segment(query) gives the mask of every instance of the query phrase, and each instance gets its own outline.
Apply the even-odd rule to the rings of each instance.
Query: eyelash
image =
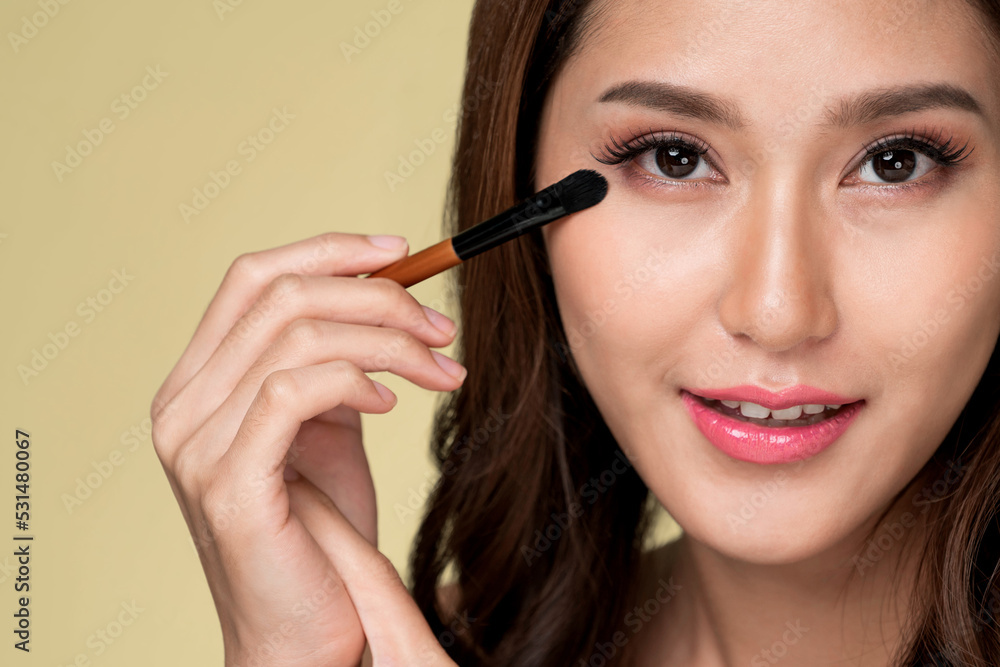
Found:
[[[600,157],[594,156],[597,161],[610,166],[622,164],[629,161],[651,149],[676,147],[694,152],[701,158],[708,152],[707,144],[699,140],[689,140],[682,138],[674,132],[655,132],[651,130],[648,134],[623,142],[614,137],[605,145]]]
[[[708,151],[708,145],[701,140],[683,138],[675,132],[654,132],[650,129],[649,133],[623,142],[613,136],[603,149],[600,155],[591,155],[600,163],[611,166],[626,164],[652,149],[680,148],[692,152],[715,168],[711,161],[704,157]],[[866,153],[856,169],[865,165],[874,157],[890,150],[913,150],[923,154],[945,168],[952,168],[969,156],[973,150],[965,151],[969,142],[955,149],[952,136],[940,143],[941,131],[937,132],[926,138],[918,138],[916,130],[910,130],[899,135],[883,138],[866,148]],[[700,182],[654,176],[658,180],[676,184],[680,183],[697,187]],[[910,186],[910,181],[905,183],[880,185],[875,187],[892,186],[898,188]]]

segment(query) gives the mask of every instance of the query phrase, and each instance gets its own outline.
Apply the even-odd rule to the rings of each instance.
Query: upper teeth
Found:
[[[782,420],[792,420],[800,418],[802,414],[818,414],[828,408],[833,409],[840,409],[840,405],[807,404],[794,406],[780,410],[772,410],[758,404],[750,402],[742,402],[727,400],[721,400],[722,404],[730,408],[739,408],[741,413],[744,417],[760,419],[772,418]]]

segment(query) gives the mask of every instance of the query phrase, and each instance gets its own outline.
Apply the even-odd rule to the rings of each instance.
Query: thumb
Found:
[[[456,666],[441,646],[392,563],[355,529],[328,497],[304,477],[287,483],[291,509],[307,528],[339,574],[357,612],[376,667],[381,664],[407,664],[431,667]]]

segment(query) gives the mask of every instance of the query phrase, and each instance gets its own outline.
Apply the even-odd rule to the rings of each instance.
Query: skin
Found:
[[[428,390],[451,391],[461,385],[467,372],[461,365],[430,348],[446,346],[456,335],[455,322],[418,302],[401,286],[388,278],[358,278],[408,255],[406,239],[332,232],[283,246],[242,255],[233,262],[183,354],[156,394],[151,407],[153,444],[194,540],[219,617],[227,666],[318,667],[416,664],[453,665],[391,563],[377,548],[375,493],[362,440],[360,412],[383,414],[394,408],[397,396],[366,373],[385,370]]]
[[[534,185],[541,188],[580,168],[599,170],[611,184],[604,203],[544,227],[560,312],[580,373],[613,433],[649,487],[685,533],[678,542],[650,559],[649,582],[671,575],[680,592],[633,636],[641,664],[737,665],[771,663],[761,650],[776,647],[784,665],[887,665],[906,615],[914,563],[910,558],[923,535],[918,504],[924,481],[915,478],[951,427],[982,375],[1000,332],[1000,282],[991,263],[1000,253],[1000,65],[986,53],[983,36],[964,1],[899,3],[844,0],[667,3],[650,0],[618,0],[597,15],[584,41],[553,82],[541,119]],[[865,400],[865,407],[848,431],[829,448],[802,462],[764,465],[732,459],[711,445],[687,415],[679,391],[753,384],[775,391],[800,383]],[[931,82],[959,85],[979,100],[984,116],[954,108],[927,108],[846,127],[825,124],[839,100],[873,88]],[[746,122],[738,129],[667,111],[597,101],[610,86],[633,79],[677,83],[730,99]],[[594,160],[611,138],[626,141],[651,131],[678,132],[708,144],[710,163],[684,182],[656,172],[652,159],[611,167]],[[973,151],[950,170],[923,156],[906,188],[860,170],[868,145],[912,130],[919,137],[940,136]],[[889,519],[904,527],[866,566],[864,535],[901,490]],[[908,357],[903,341],[921,344]]]

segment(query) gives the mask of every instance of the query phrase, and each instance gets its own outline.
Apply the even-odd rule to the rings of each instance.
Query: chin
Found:
[[[830,509],[801,507],[798,511],[787,512],[776,506],[788,504],[788,498],[775,499],[774,511],[761,510],[750,520],[737,525],[727,516],[700,516],[675,518],[689,538],[705,549],[709,549],[726,558],[756,565],[788,565],[805,562],[834,551],[844,551],[849,564],[851,550],[837,547],[846,543],[850,529],[831,521],[816,520]]]

